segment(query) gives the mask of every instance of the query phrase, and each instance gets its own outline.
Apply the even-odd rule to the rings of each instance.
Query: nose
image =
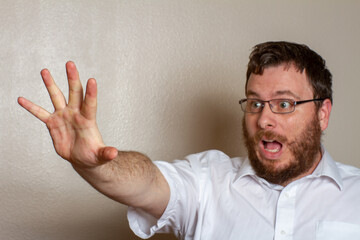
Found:
[[[264,103],[264,106],[262,110],[259,114],[258,122],[258,126],[262,129],[266,130],[268,129],[272,129],[276,127],[276,124],[275,113],[272,112],[270,108],[270,104],[267,102],[268,103]]]

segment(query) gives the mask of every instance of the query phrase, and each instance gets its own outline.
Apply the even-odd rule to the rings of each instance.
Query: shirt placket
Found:
[[[288,186],[282,190],[279,196],[276,211],[275,234],[274,240],[293,240],[293,230],[295,215],[296,194],[297,186],[294,186]]]

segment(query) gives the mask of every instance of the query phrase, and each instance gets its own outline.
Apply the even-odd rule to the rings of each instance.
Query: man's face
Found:
[[[245,140],[248,150],[250,161],[257,174],[271,182],[283,185],[286,185],[292,181],[309,174],[315,169],[321,158],[320,145],[321,132],[327,127],[327,121],[325,126],[321,120],[324,117],[321,109],[318,113],[313,102],[297,105],[294,112],[286,114],[276,114],[271,111],[268,102],[260,113],[246,113],[244,117],[243,126]],[[305,70],[301,73],[292,65],[288,67],[282,65],[274,67],[269,67],[265,69],[262,75],[251,74],[248,83],[246,91],[247,98],[255,98],[263,100],[268,100],[282,98],[292,99],[296,101],[312,99],[313,95],[312,89],[306,77]]]

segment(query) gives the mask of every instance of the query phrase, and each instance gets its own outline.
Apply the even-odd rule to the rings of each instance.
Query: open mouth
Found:
[[[282,143],[279,142],[275,140],[262,140],[262,143],[265,151],[266,150],[268,152],[273,153],[277,153],[281,151],[282,147]]]

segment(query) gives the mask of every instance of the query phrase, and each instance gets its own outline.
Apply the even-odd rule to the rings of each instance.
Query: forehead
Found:
[[[313,93],[312,88],[307,78],[305,71],[301,72],[296,69],[294,65],[281,65],[279,66],[269,67],[264,69],[263,74],[251,74],[248,81],[246,92],[246,97],[255,97],[260,98],[264,100],[279,97],[286,97],[298,99],[302,99],[306,98],[309,99],[313,97]]]

